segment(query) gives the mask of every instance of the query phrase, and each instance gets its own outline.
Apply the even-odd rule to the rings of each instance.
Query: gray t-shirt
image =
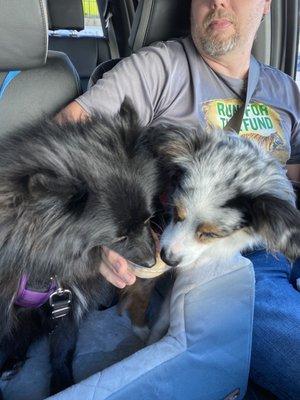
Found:
[[[77,99],[78,103],[89,113],[95,110],[104,114],[113,115],[117,113],[125,96],[129,97],[136,109],[142,124],[146,125],[150,124],[169,123],[181,125],[196,125],[200,123],[203,127],[209,126],[224,127],[238,107],[242,106],[245,95],[245,82],[219,75],[210,68],[199,55],[190,37],[185,39],[161,42],[142,49],[135,54],[122,60],[114,69],[108,72],[87,92]],[[300,164],[300,94],[296,83],[287,75],[272,67],[259,63],[260,73],[258,84],[246,109],[239,134],[257,141],[262,146],[273,154],[283,163]]]

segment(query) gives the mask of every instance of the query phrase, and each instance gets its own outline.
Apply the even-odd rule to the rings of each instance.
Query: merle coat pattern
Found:
[[[292,185],[286,175],[286,171],[278,161],[255,143],[234,133],[217,130],[203,131],[200,127],[195,129],[166,126],[158,135],[154,132],[144,137],[146,144],[160,160],[168,179],[172,181],[172,189],[168,194],[169,219],[160,238],[161,258],[179,274],[190,268],[211,265],[212,274],[219,262],[229,262],[240,252],[257,246],[263,246],[270,252],[280,251],[292,262],[300,257],[300,213],[295,206],[295,196]],[[169,299],[168,295],[157,322],[152,329],[147,343],[153,343],[165,335],[169,321]]]
[[[300,256],[300,213],[295,206],[296,197],[291,183],[287,177],[285,169],[274,157],[261,148],[256,143],[232,133],[219,130],[205,131],[201,129],[186,129],[170,126],[160,130],[160,135],[152,134],[144,138],[171,177],[175,175],[172,193],[169,193],[170,210],[172,217],[163,232],[160,242],[163,259],[171,266],[187,266],[206,257],[213,260],[231,257],[235,253],[263,243],[269,251],[280,251],[292,262]]]

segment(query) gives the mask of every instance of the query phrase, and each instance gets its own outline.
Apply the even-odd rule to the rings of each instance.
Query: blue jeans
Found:
[[[274,256],[262,250],[247,254],[246,257],[250,259],[254,266],[256,281],[256,293],[254,317],[253,340],[251,367],[250,377],[258,384],[272,392],[281,400],[300,400],[300,294],[289,281],[290,275],[290,265],[284,257],[278,254]]]

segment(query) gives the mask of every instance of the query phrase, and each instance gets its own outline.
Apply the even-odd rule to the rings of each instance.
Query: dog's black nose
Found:
[[[175,258],[173,254],[172,253],[167,255],[166,252],[165,248],[162,248],[160,252],[161,259],[168,265],[172,267],[175,267],[180,263],[181,259],[182,258]]]
[[[139,263],[139,265],[146,268],[150,268],[154,266],[156,264],[156,260],[155,257],[151,257],[151,258],[144,260],[143,261]]]

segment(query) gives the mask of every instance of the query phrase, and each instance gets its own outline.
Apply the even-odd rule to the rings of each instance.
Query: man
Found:
[[[121,62],[89,91],[67,107],[57,118],[85,119],[93,109],[113,115],[117,112],[125,95],[131,98],[143,124],[157,124],[163,121],[181,124],[198,124],[224,127],[238,108],[245,102],[245,97],[252,91],[239,133],[257,141],[287,166],[288,176],[297,185],[300,181],[300,95],[295,83],[286,75],[270,67],[259,64],[258,82],[254,83],[255,60],[251,56],[251,49],[258,28],[262,19],[270,10],[271,0],[192,0],[191,17],[191,38],[159,44],[144,49]],[[300,399],[300,295],[289,282],[289,265],[282,256],[274,257],[261,251],[247,255],[254,264],[256,276],[256,302],[253,341],[253,350],[251,374],[255,381],[275,393],[282,399]],[[100,272],[112,283],[121,288],[135,282],[135,276],[127,270],[126,260],[105,248],[106,260],[100,267]]]

